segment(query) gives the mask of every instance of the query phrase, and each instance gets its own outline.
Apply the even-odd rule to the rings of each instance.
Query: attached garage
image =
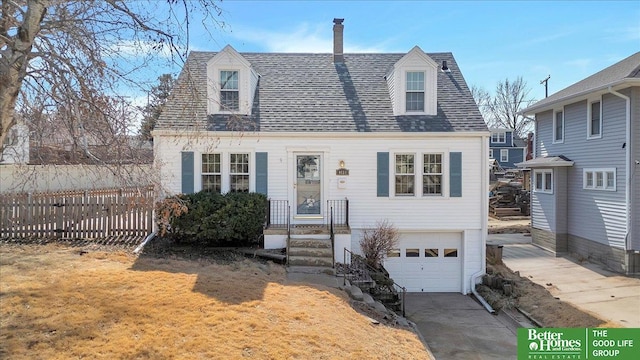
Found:
[[[463,284],[463,268],[462,233],[405,233],[401,234],[398,248],[392,251],[385,260],[384,265],[396,283],[407,288],[408,292],[461,292]]]

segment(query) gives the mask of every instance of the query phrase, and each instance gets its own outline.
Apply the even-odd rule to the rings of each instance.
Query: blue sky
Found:
[[[334,17],[344,18],[345,52],[407,52],[416,44],[426,52],[453,52],[469,86],[476,85],[492,92],[497,82],[522,76],[531,90],[530,97],[538,100],[544,98],[544,86],[539,82],[550,74],[549,94],[556,92],[640,50],[640,1],[290,1],[266,1],[226,0],[221,3],[222,13],[221,18],[226,24],[225,29],[208,29],[196,27],[191,31],[190,50],[218,51],[228,44],[241,52],[301,52],[330,53],[332,49],[332,21]],[[177,73],[180,68],[172,68],[170,72]]]

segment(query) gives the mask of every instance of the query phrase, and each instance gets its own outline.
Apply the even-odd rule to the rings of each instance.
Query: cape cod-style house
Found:
[[[532,170],[531,216],[533,242],[557,253],[572,253],[584,258],[601,262],[616,271],[630,274],[640,273],[640,53],[639,52],[542,100],[523,111],[526,115],[535,116],[534,159],[517,164]]]
[[[452,53],[425,53],[417,46],[406,53],[343,54],[343,19],[334,19],[334,52],[325,54],[278,53],[240,53],[228,45],[218,52],[191,52],[153,133],[156,165],[160,168],[164,188],[171,193],[247,191],[265,193],[270,200],[268,221],[264,233],[264,248],[285,248],[289,237],[302,236],[293,231],[282,230],[318,226],[317,238],[330,239],[326,228],[330,223],[335,225],[333,256],[336,262],[343,262],[345,249],[358,253],[361,233],[386,219],[400,230],[400,245],[388,254],[384,264],[394,280],[411,291],[470,292],[472,284],[485,270],[485,246],[487,230],[488,146],[489,133]]]

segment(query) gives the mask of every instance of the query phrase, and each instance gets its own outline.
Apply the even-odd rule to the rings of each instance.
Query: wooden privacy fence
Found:
[[[155,193],[152,186],[144,188],[109,189],[85,191],[70,191],[47,193],[0,194],[0,238],[54,237],[59,238],[98,238],[118,236],[145,236],[152,231]]]

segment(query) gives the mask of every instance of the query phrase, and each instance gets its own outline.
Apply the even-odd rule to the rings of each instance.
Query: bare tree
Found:
[[[486,90],[473,86],[471,90],[472,94],[482,113],[488,126],[498,128],[513,129],[517,136],[524,138],[531,129],[534,120],[525,116],[520,112],[537,100],[529,98],[530,89],[522,77],[518,77],[512,82],[508,78],[497,83],[493,96]]]
[[[189,31],[194,14],[204,18],[205,25],[221,27],[226,25],[220,20],[221,10],[214,0],[165,0],[168,11],[161,14],[155,11],[159,4],[154,0],[133,2],[122,0],[2,0],[0,30],[0,154],[9,129],[15,124],[18,116],[28,121],[29,115],[38,114],[49,121],[56,117],[63,117],[67,123],[73,123],[71,134],[75,143],[86,140],[78,129],[88,129],[101,126],[91,122],[106,118],[114,119],[113,100],[123,87],[145,89],[145,85],[136,79],[136,70],[146,66],[160,55],[168,55],[169,61],[183,64],[188,51]],[[87,156],[99,163],[106,161],[87,151],[88,147],[81,147]],[[121,129],[112,128],[114,135],[121,134]],[[102,125],[115,126],[113,120]]]
[[[397,228],[387,220],[377,222],[375,228],[364,229],[360,242],[360,247],[367,263],[371,266],[376,269],[380,268],[384,259],[387,255],[389,251],[397,247],[399,239],[399,233]]]

